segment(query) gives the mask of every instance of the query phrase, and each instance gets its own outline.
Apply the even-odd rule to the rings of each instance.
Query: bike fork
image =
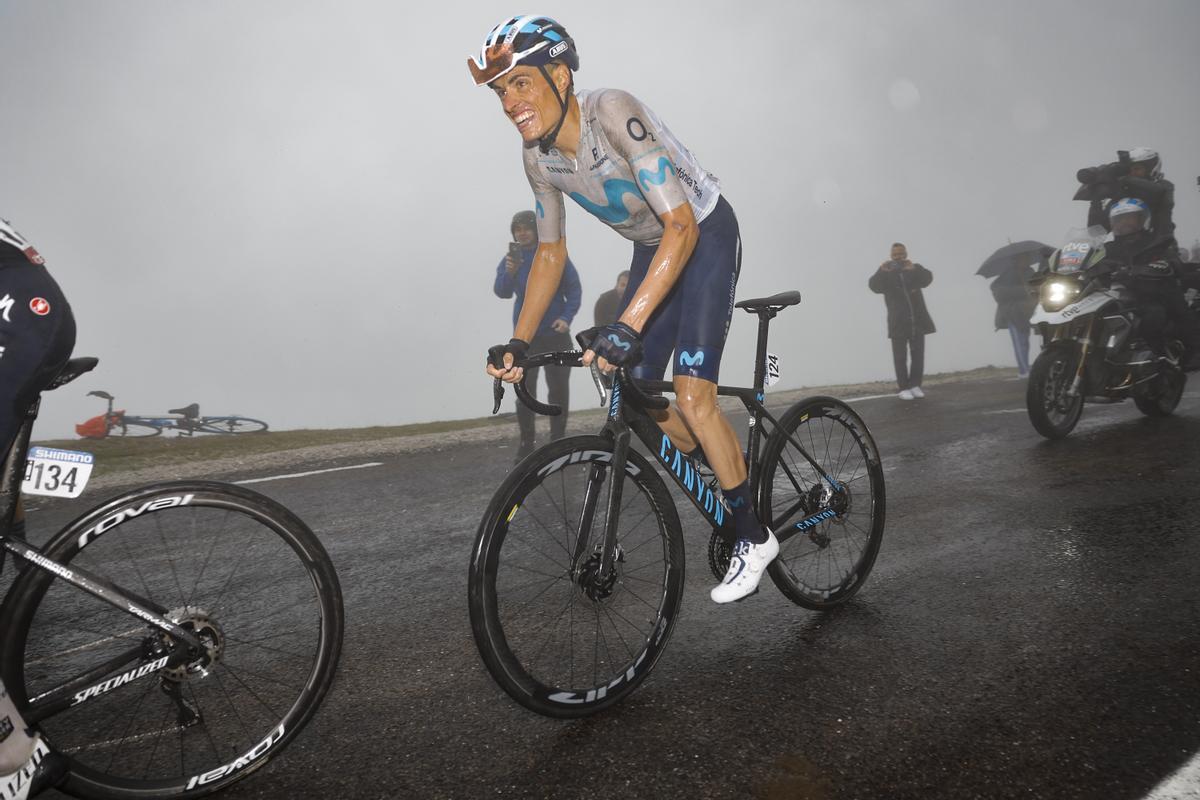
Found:
[[[588,557],[597,508],[606,472],[612,475],[606,506],[606,521],[600,554],[600,566],[595,575],[596,580],[603,581],[610,575],[616,557],[617,543],[617,526],[623,486],[623,480],[631,436],[630,431],[626,429],[615,433],[613,459],[607,464],[595,462],[591,465],[581,511],[579,530],[574,549],[571,555],[571,573],[577,577],[580,573],[581,565]]]

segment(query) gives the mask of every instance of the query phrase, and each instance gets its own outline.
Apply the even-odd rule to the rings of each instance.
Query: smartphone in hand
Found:
[[[508,253],[511,258],[519,264],[521,259],[520,246],[518,242],[510,242],[508,246]]]

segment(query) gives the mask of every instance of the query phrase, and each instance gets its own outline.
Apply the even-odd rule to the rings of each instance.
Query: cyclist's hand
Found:
[[[577,339],[586,350],[581,361],[587,367],[596,359],[600,370],[606,374],[614,371],[616,367],[630,367],[636,365],[642,358],[642,343],[640,335],[629,326],[621,322],[616,322],[606,326],[589,329],[577,335]]]
[[[511,383],[518,383],[523,377],[523,368],[513,366],[515,362],[523,360],[529,348],[529,343],[513,337],[507,344],[498,344],[489,348],[486,369],[489,376]]]

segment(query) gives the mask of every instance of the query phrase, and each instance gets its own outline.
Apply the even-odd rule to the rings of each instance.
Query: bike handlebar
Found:
[[[624,367],[617,369],[617,379],[627,392],[626,399],[638,407],[649,410],[666,410],[671,402],[661,395],[647,395],[637,384]],[[583,351],[560,351],[543,353],[526,357],[513,365],[527,370],[545,366],[581,367]],[[513,385],[519,400],[536,413],[548,416],[559,416],[562,412],[561,406],[539,402],[528,390],[526,384],[527,376],[523,376],[521,380]],[[493,414],[498,413],[504,394],[504,382],[497,377],[494,382],[494,403]]]

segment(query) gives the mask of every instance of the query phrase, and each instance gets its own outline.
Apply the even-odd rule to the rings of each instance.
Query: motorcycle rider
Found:
[[[1127,152],[1118,150],[1119,160],[1110,164],[1078,170],[1077,177],[1082,184],[1074,199],[1090,200],[1088,227],[1098,225],[1110,230],[1110,211],[1115,201],[1124,198],[1134,198],[1142,201],[1149,210],[1149,230],[1160,236],[1172,236],[1175,228],[1172,217],[1174,204],[1174,185],[1163,176],[1161,158],[1155,150],[1145,147],[1136,147]]]
[[[1165,334],[1168,322],[1193,355],[1193,359],[1200,354],[1200,325],[1187,304],[1179,278],[1178,248],[1175,239],[1169,235],[1160,235],[1151,228],[1152,211],[1146,202],[1136,197],[1123,197],[1109,206],[1108,221],[1113,239],[1105,245],[1106,260],[1121,264],[1126,274],[1121,280],[1134,295],[1143,312],[1142,325],[1143,336],[1153,349],[1170,357],[1166,347]]]

